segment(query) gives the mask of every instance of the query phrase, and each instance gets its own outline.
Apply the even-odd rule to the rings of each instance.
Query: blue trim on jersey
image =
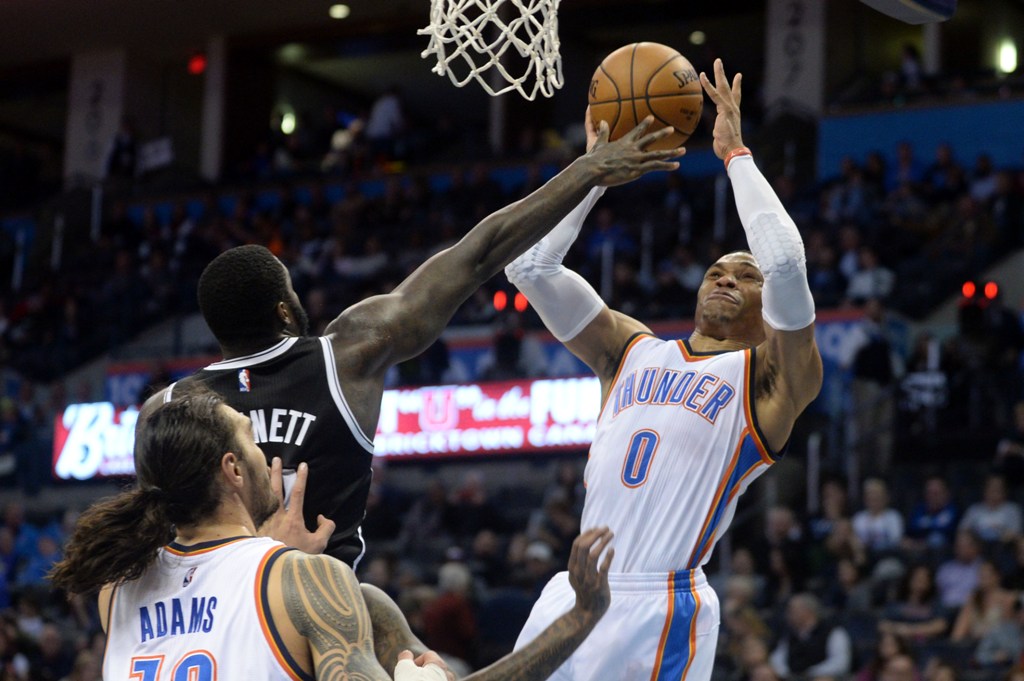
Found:
[[[756,404],[756,365],[757,357],[756,348],[750,348],[749,374],[747,378],[748,384],[747,396],[749,400],[749,412],[751,420],[751,426],[764,445],[765,450],[772,461],[776,462],[784,456],[788,449],[789,442],[788,440],[778,452],[773,451],[759,424],[757,415]]]
[[[696,597],[690,590],[690,570],[676,572],[674,576],[674,600],[672,617],[664,644],[660,669],[655,681],[680,681],[693,654],[690,648],[690,637],[693,619],[697,609]]]
[[[707,528],[699,540],[692,557],[696,564],[688,566],[692,569],[698,567],[702,555],[705,551],[707,543],[714,539],[721,518],[728,506],[730,497],[746,474],[763,461],[757,445],[752,436],[748,434],[744,438],[740,448],[737,462],[724,486],[722,493],[714,510]]]
[[[297,549],[289,547],[282,547],[274,552],[266,561],[261,578],[260,589],[260,597],[266,625],[279,651],[292,672],[305,681],[316,681],[315,677],[305,672],[289,652],[277,628],[274,624],[268,594],[269,578],[273,564],[284,554]]]
[[[207,541],[189,545],[184,545],[174,541],[170,542],[166,547],[185,554],[206,550],[243,539],[256,538],[251,536],[241,535],[231,537]]]

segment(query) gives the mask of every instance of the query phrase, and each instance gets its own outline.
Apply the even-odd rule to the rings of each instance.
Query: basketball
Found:
[[[704,96],[697,73],[689,61],[673,48],[653,42],[640,42],[621,47],[608,55],[601,63],[593,75],[588,97],[592,117],[596,125],[601,120],[608,122],[611,141],[622,137],[647,116],[653,114],[656,119],[650,130],[665,126],[676,128],[674,133],[650,146],[649,149],[671,149],[682,145],[695,130],[700,120]]]

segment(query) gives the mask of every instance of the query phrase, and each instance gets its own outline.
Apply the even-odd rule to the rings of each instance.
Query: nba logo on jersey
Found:
[[[196,566],[192,566],[188,571],[183,579],[182,588],[186,587],[192,582],[194,574],[197,568]]]
[[[251,388],[249,369],[241,369],[238,373],[239,392],[250,392]]]

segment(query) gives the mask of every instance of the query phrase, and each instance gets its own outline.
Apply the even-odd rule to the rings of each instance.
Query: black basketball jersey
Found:
[[[312,532],[316,527],[316,516],[322,514],[337,524],[325,551],[354,567],[365,550],[359,527],[364,516],[372,474],[373,442],[361,430],[346,402],[338,378],[333,351],[328,338],[288,338],[256,354],[214,363],[170,387],[164,401],[172,399],[174,387],[200,381],[223,397],[226,403],[252,420],[255,440],[269,460],[275,456],[281,457],[285,471],[293,470],[304,460],[309,466],[304,511],[305,524]]]

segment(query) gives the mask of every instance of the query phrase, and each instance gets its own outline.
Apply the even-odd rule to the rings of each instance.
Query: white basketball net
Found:
[[[440,75],[447,75],[455,86],[462,87],[475,78],[492,97],[515,90],[528,100],[534,100],[538,92],[549,98],[563,85],[558,33],[557,12],[559,0],[431,0],[430,25],[419,30],[417,34],[430,36],[428,47],[420,54],[424,59],[436,54],[437,63],[431,70]],[[507,5],[507,14],[516,16],[502,17],[500,10]],[[510,63],[518,58],[516,66]],[[506,55],[511,47],[515,51]]]

